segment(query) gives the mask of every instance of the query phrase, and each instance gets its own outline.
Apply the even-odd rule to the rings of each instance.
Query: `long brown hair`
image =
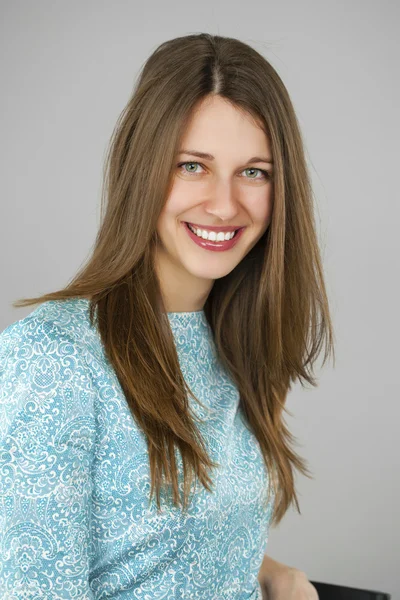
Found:
[[[241,408],[260,445],[275,495],[272,524],[277,525],[293,501],[300,512],[294,481],[294,467],[312,479],[305,461],[290,448],[295,439],[284,423],[283,412],[288,392],[295,380],[317,386],[312,367],[325,343],[324,364],[330,352],[334,356],[333,333],[313,213],[313,197],[299,125],[286,88],[272,65],[253,48],[237,39],[202,33],[172,39],[160,44],[144,64],[131,98],[119,117],[110,142],[104,170],[101,223],[91,256],[70,283],[62,290],[14,302],[15,307],[75,297],[88,297],[91,323],[97,308],[97,324],[107,357],[114,368],[134,418],[146,435],[151,472],[151,497],[156,490],[158,508],[163,477],[172,485],[174,506],[180,506],[176,450],[180,450],[184,475],[183,509],[187,508],[189,491],[194,475],[211,492],[212,479],[207,471],[218,465],[210,460],[204,442],[189,410],[187,394],[197,400],[183,378],[153,262],[153,251],[157,238],[157,222],[171,188],[180,140],[193,108],[207,95],[218,94],[258,120],[269,138],[274,162],[274,202],[271,223],[262,238],[229,274],[215,281],[204,307],[221,361],[234,380],[239,390]]]

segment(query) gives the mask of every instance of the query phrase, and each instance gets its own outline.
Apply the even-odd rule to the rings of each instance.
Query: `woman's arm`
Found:
[[[0,598],[63,597],[90,599],[94,597],[89,586],[91,455],[94,442],[94,420],[91,409],[94,393],[86,364],[75,344],[51,323],[27,320],[21,328],[16,328],[0,335]]]
[[[266,584],[274,577],[275,577],[283,570],[290,568],[286,565],[277,561],[266,555],[265,554],[259,572],[258,579],[261,584]]]
[[[260,582],[265,578],[270,576],[278,571],[282,567],[287,567],[283,563],[279,563],[279,562],[266,555],[264,556],[259,573],[258,578]]]
[[[318,594],[314,586],[308,580],[306,574],[302,571],[279,562],[265,555],[258,575],[258,580],[261,586],[263,595],[263,600],[319,600]]]

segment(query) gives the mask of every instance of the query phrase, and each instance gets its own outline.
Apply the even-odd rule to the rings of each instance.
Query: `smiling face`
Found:
[[[155,263],[167,312],[197,311],[202,309],[215,280],[224,276],[233,270],[254,246],[266,230],[271,220],[273,200],[272,164],[254,158],[272,160],[270,144],[266,134],[250,115],[244,113],[219,96],[209,96],[201,101],[194,111],[182,138],[174,166],[173,183],[171,191],[157,223],[157,233],[161,241],[155,250]],[[185,223],[191,223],[201,230],[220,227],[242,228],[225,250],[226,242],[219,242],[220,236],[212,244],[207,244],[203,233],[201,238],[196,238]],[[195,152],[206,153],[208,157],[196,156]]]

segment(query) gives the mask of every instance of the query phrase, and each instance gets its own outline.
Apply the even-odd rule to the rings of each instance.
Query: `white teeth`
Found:
[[[192,232],[196,234],[199,237],[213,241],[227,241],[233,238],[236,232],[235,231],[231,232],[217,232],[213,231],[207,232],[209,231],[198,229],[200,228],[194,229],[189,223],[188,226]]]

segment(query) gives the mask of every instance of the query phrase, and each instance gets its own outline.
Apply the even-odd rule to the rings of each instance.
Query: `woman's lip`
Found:
[[[240,226],[208,226],[195,224],[190,222],[186,222],[194,228],[195,228],[212,231],[216,231],[229,232],[236,231],[244,227]]]
[[[227,240],[215,241],[204,239],[198,236],[192,231],[187,222],[183,222],[186,230],[190,238],[199,246],[206,250],[210,251],[219,252],[226,251],[231,249],[237,244],[241,237],[244,231],[244,227],[240,228],[234,235],[231,239]]]

